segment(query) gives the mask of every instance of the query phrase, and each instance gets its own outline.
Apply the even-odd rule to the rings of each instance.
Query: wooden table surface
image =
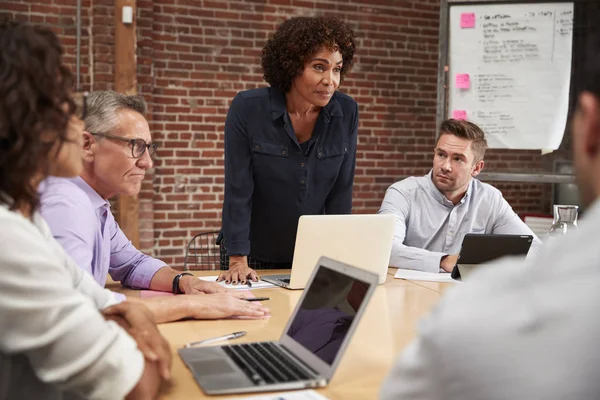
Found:
[[[418,320],[430,311],[440,298],[443,291],[455,284],[448,283],[420,282],[392,279],[396,269],[390,269],[385,284],[379,285],[346,351],[338,368],[328,386],[317,391],[333,400],[374,399],[378,397],[380,387],[398,355],[414,337]],[[229,399],[233,396],[206,396],[197,384],[177,353],[177,349],[189,342],[222,335],[242,330],[247,331],[247,335],[233,341],[238,343],[279,339],[286,324],[302,292],[280,288],[254,290],[254,295],[270,297],[269,301],[263,303],[271,309],[271,317],[263,320],[184,321],[162,324],[158,327],[171,345],[173,356],[172,380],[169,385],[162,390],[160,399],[171,399],[175,400],[213,398],[218,399]],[[108,282],[106,288],[133,296],[139,296],[139,291],[122,288],[118,283]],[[216,275],[219,271],[196,271],[194,275],[201,276]],[[288,273],[287,269],[286,270],[260,271],[264,274]],[[232,397],[243,397],[246,395],[242,394]]]

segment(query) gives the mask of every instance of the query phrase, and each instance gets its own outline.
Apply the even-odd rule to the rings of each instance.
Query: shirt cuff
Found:
[[[248,255],[250,252],[250,241],[246,240],[244,241],[234,241],[230,242],[228,241],[226,242],[227,254],[228,256],[235,255]]]
[[[445,253],[431,252],[423,258],[422,265],[422,271],[427,272],[434,273],[438,273],[443,270],[440,269],[441,258],[449,254]]]
[[[136,289],[150,289],[150,283],[152,279],[158,270],[167,266],[163,261],[154,258],[147,255],[145,258],[133,272],[130,278],[125,281],[126,286]]]

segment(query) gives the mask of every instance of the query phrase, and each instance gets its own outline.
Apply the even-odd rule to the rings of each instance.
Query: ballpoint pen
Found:
[[[252,298],[246,298],[244,299],[245,301],[254,302],[270,300],[270,298],[268,297],[256,297]]]
[[[235,339],[245,335],[247,331],[238,331],[240,332],[236,332],[229,334],[217,337],[187,343],[184,347],[187,348],[202,344],[207,344],[220,341],[227,340]]]

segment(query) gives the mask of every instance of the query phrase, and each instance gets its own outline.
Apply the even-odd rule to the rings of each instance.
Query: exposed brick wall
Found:
[[[150,103],[151,130],[160,147],[155,169],[144,185],[140,202],[142,248],[177,267],[182,266],[185,243],[196,233],[219,228],[223,189],[223,127],[228,105],[238,91],[263,86],[260,64],[260,49],[279,23],[292,16],[329,14],[343,18],[354,27],[358,37],[356,65],[341,88],[359,102],[361,117],[354,197],[354,211],[360,213],[377,211],[387,186],[407,176],[425,174],[430,168],[435,129],[439,9],[439,0],[245,0],[153,0],[137,0],[138,46],[138,90]],[[113,87],[114,4],[112,0],[83,0],[84,36],[82,52],[84,88],[105,89]],[[74,66],[74,20],[76,0],[19,1],[9,0],[1,14],[51,25],[60,35],[66,45],[69,66]],[[517,212],[539,212],[547,210],[548,185],[530,184],[499,184]],[[491,169],[539,170],[543,164],[537,152],[490,151],[487,161]]]

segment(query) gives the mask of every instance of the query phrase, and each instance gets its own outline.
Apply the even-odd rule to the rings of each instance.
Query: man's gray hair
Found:
[[[114,129],[117,123],[117,112],[122,109],[129,109],[137,112],[145,117],[147,106],[146,102],[141,95],[135,95],[129,96],[113,91],[92,91],[87,98],[87,111],[85,121],[85,130],[89,132],[98,133],[109,133]]]

